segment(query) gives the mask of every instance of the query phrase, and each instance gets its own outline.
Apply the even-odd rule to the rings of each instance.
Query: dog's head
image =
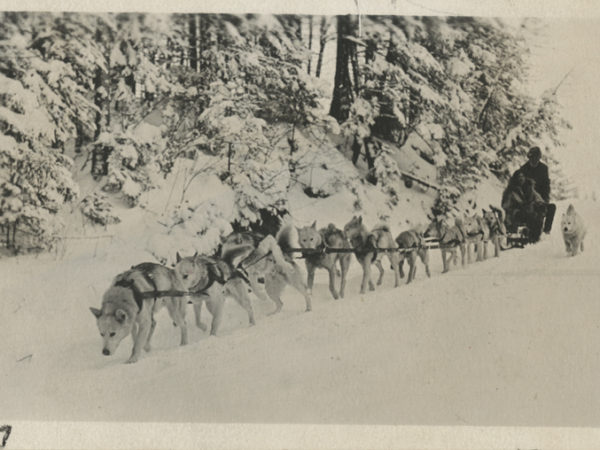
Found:
[[[315,221],[311,226],[305,227],[297,228],[298,235],[298,239],[299,243],[302,248],[313,249],[317,248],[321,245],[322,241],[321,235],[317,229]]]
[[[561,228],[564,233],[572,233],[576,231],[577,227],[577,217],[573,205],[569,205],[567,212],[562,215],[561,222]]]
[[[349,240],[356,236],[360,234],[365,228],[362,221],[362,216],[354,216],[344,227],[344,233]]]
[[[427,216],[430,221],[426,227],[423,233],[423,237],[434,238],[441,238],[448,226],[447,220],[443,216],[439,215],[435,216],[428,214]]]
[[[209,266],[205,258],[198,256],[197,253],[190,257],[181,257],[178,252],[176,255],[176,264],[174,268],[175,274],[180,283],[184,286],[185,289],[189,289],[193,287],[208,281],[209,275]]]
[[[124,308],[117,308],[112,311],[104,308],[101,310],[91,307],[90,310],[96,318],[98,328],[103,341],[103,345],[102,354],[106,356],[113,355],[120,343],[131,331],[134,317],[130,317],[130,313]],[[112,302],[118,304],[120,299],[124,300],[127,295],[133,295],[129,289],[113,287],[105,294],[105,304],[107,299]]]

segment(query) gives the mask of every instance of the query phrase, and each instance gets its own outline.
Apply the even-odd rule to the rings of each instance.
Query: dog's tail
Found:
[[[277,243],[280,248],[284,252],[291,248],[297,247],[297,232],[294,227],[290,224],[286,224],[278,232],[276,237]]]
[[[378,224],[373,230],[374,232],[376,231],[391,232],[389,225],[384,223],[380,223],[382,224]]]

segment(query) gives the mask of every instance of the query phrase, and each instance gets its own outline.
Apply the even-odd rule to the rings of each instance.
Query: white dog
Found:
[[[586,230],[581,217],[575,210],[572,204],[570,204],[566,212],[562,216],[561,227],[567,253],[568,256],[574,256],[578,254],[578,252],[584,250],[584,246],[583,242],[586,234]]]

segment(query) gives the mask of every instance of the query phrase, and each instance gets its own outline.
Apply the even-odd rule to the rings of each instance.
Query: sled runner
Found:
[[[517,227],[516,231],[507,233],[506,246],[501,249],[503,250],[508,250],[514,248],[524,248],[525,245],[529,243],[529,231],[526,226],[522,225]]]

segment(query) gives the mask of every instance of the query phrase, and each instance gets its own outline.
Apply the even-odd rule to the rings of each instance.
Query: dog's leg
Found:
[[[382,284],[383,274],[384,276],[384,270],[382,265],[380,259],[376,259],[374,262],[379,272],[379,276],[376,284],[379,286]]]
[[[574,256],[578,255],[579,251],[579,248],[580,244],[578,240],[576,239],[575,239],[572,245],[572,250],[573,256]]]
[[[406,258],[404,254],[405,253],[400,253],[399,256],[399,262],[398,262],[400,278],[404,278],[405,274],[404,273],[403,267],[404,265],[404,261]]]
[[[395,282],[394,287],[399,287],[400,283],[399,262],[398,263],[399,256],[397,252],[389,252],[387,255],[390,262],[392,266],[392,268],[394,272],[394,278]]]
[[[245,282],[238,279],[234,279],[227,282],[226,288],[230,295],[233,296],[236,301],[241,307],[245,309],[248,315],[250,325],[252,326],[255,325],[255,320],[253,310],[250,299],[248,295],[248,288]]]
[[[133,348],[132,353],[130,357],[127,361],[127,363],[133,363],[137,362],[141,353],[143,347],[147,342],[151,327],[151,321],[150,312],[146,312],[149,305],[144,304],[138,316],[139,318],[138,326],[139,326],[137,334],[135,339]]]
[[[448,266],[449,261],[447,260],[448,250],[446,249],[441,249],[442,261],[443,268],[442,273],[447,273],[449,269]]]
[[[156,320],[152,316],[150,330],[145,344],[144,347],[144,351],[149,352],[150,352],[151,348],[151,343],[150,343],[155,330],[156,324]]]
[[[340,298],[344,298],[345,289],[346,283],[346,278],[350,263],[351,259],[351,255],[348,254],[341,257],[339,261],[340,261],[341,271]]]
[[[283,304],[280,298],[285,286],[285,281],[283,275],[277,274],[273,274],[265,277],[265,288],[269,298],[275,303],[275,310],[267,315],[273,315],[278,313],[281,311]]]
[[[463,243],[459,245],[461,254],[461,264],[464,268],[465,264],[465,255],[466,251],[465,244]]]
[[[335,261],[331,266],[327,267],[326,268],[328,272],[329,276],[329,289],[334,299],[336,300],[340,297],[336,291],[335,284],[335,280],[336,270]],[[309,284],[309,291],[312,292],[312,288]],[[314,272],[313,274],[313,280],[314,278]],[[309,278],[310,280],[310,275]]]
[[[359,260],[363,270],[363,276],[361,282],[360,294],[364,294],[366,290],[368,283],[370,290],[374,290],[374,286],[370,278],[370,262],[366,262],[371,260],[373,254],[369,253],[363,259]]]
[[[134,344],[135,342],[138,331],[138,326],[136,322],[134,321],[132,325],[131,334],[132,340]]]
[[[475,248],[475,243],[471,240],[469,240],[467,244],[467,262],[468,264],[472,264],[474,259]]]
[[[180,340],[180,345],[187,345],[188,341],[187,329],[187,325],[185,317],[185,310],[187,302],[186,298],[172,299],[166,300],[166,304],[169,315],[175,325],[180,328],[181,337]]]
[[[298,267],[296,266],[294,271],[287,275],[287,279],[288,283],[292,285],[295,289],[303,295],[305,299],[306,309],[305,311],[308,312],[312,310],[312,301],[310,293],[309,293],[305,284],[301,273]]]
[[[201,313],[202,305],[203,301],[200,301],[197,300],[193,301],[193,307],[195,315],[195,320],[196,326],[204,332],[208,331],[207,330],[207,326],[202,323],[201,320]]]
[[[311,263],[307,260],[306,262],[307,276],[307,281],[308,289],[312,294],[312,290],[314,285],[314,279],[316,267]],[[331,282],[330,284],[330,290],[331,288]],[[335,299],[335,295],[334,293],[334,297]],[[331,274],[330,277],[331,279]]]
[[[428,249],[424,248],[423,248],[418,251],[418,253],[420,258],[425,267],[426,274],[429,279],[431,277],[429,265],[429,253]]]
[[[416,273],[417,266],[416,265],[417,256],[416,251],[412,251],[409,255],[409,273],[407,281],[407,284],[414,280]]]
[[[224,303],[225,300],[221,293],[214,295],[211,294],[210,300],[207,301],[207,307],[212,316],[211,328],[210,333],[211,336],[216,336],[221,320]]]

